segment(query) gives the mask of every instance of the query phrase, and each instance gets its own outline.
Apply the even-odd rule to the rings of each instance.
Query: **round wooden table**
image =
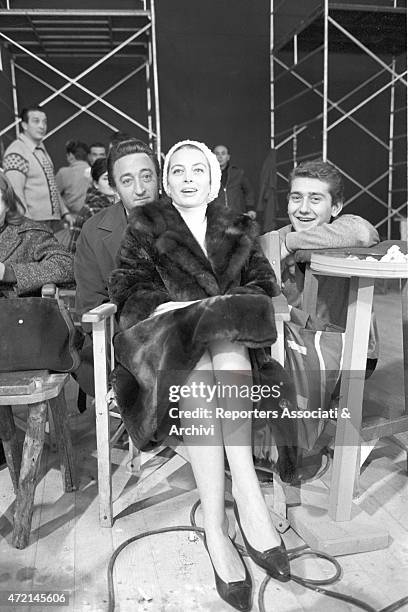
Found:
[[[326,254],[314,253],[310,258],[310,273],[314,276],[309,305],[317,302],[317,276],[348,277],[350,281],[341,386],[340,391],[340,404],[338,414],[335,441],[335,448],[328,511],[330,518],[336,521],[349,521],[351,517],[353,492],[356,472],[359,468],[360,444],[360,434],[362,419],[362,408],[368,343],[375,279],[400,279],[400,290],[402,313],[405,405],[405,415],[400,418],[406,420],[406,429],[408,429],[408,409],[407,405],[408,381],[408,262],[401,263],[374,261],[368,261],[364,258],[354,259],[345,256]],[[351,418],[341,418],[342,408],[348,408]],[[395,431],[401,431],[405,424],[401,422]],[[389,435],[393,432],[389,427],[383,435]]]

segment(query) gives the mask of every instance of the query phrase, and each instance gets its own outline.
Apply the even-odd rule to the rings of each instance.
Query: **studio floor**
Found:
[[[69,591],[69,605],[61,608],[54,606],[30,606],[30,610],[56,610],[106,612],[108,599],[107,568],[112,552],[125,540],[146,531],[163,527],[189,524],[190,509],[198,497],[189,464],[177,455],[156,471],[158,458],[144,454],[146,465],[140,480],[126,471],[127,452],[121,449],[113,450],[114,470],[113,481],[115,522],[112,529],[100,528],[98,513],[96,447],[93,406],[81,415],[75,408],[75,383],[70,383],[67,389],[70,422],[78,471],[78,491],[63,494],[57,455],[48,446],[44,449],[40,478],[36,493],[30,545],[24,550],[15,550],[11,544],[14,496],[8,470],[0,469],[0,591]],[[329,588],[365,601],[377,610],[408,594],[408,492],[407,453],[392,442],[378,443],[362,470],[360,495],[354,502],[387,527],[390,535],[389,547],[381,550],[337,557],[343,569],[341,579]],[[201,542],[185,531],[152,536],[129,545],[118,557],[114,571],[116,610],[122,612],[189,612],[195,610],[214,612],[232,610],[217,596],[210,562]],[[402,384],[400,306],[396,292],[390,291],[376,294],[375,303],[380,332],[381,356],[377,370],[370,381],[369,391],[378,403],[391,401],[402,404],[403,393]],[[265,608],[267,612],[334,611],[357,610],[352,605],[309,590],[293,582],[283,583],[271,580],[265,591]],[[331,576],[333,569],[326,561],[306,558],[293,561],[291,570],[295,574],[317,579]],[[252,610],[258,611],[258,589],[264,577],[264,572],[248,560],[256,588]],[[292,548],[304,543],[290,528],[283,536],[287,547]],[[2,604],[2,612],[24,608]],[[322,484],[329,487],[331,473],[327,473]],[[408,433],[399,436],[408,442]],[[316,481],[308,487],[322,485]]]

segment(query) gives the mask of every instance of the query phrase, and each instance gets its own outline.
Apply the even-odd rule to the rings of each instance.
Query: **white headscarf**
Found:
[[[168,184],[168,168],[170,159],[173,153],[182,147],[186,145],[194,146],[195,147],[202,151],[208,162],[210,170],[210,191],[206,202],[207,204],[215,199],[218,195],[221,183],[221,171],[219,163],[216,157],[204,143],[192,140],[184,140],[173,145],[166,155],[163,168],[163,186],[166,193],[170,198],[171,196]]]

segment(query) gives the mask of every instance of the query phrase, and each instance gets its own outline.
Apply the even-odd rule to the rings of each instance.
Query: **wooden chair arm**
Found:
[[[83,314],[81,319],[83,323],[97,323],[106,319],[111,316],[115,314],[117,310],[117,306],[112,303],[105,303]]]
[[[290,321],[290,313],[288,303],[286,297],[282,294],[272,298],[275,313],[275,317],[277,321]]]
[[[62,298],[67,297],[75,297],[76,289],[74,288],[62,288],[58,286],[54,283],[48,283],[44,285],[43,284],[41,292],[42,297],[47,297],[54,298],[58,297]]]
[[[76,293],[76,289],[67,289],[59,288],[58,293],[60,298],[75,298]]]
[[[41,295],[43,297],[55,298],[57,294],[57,287],[55,283],[48,283],[42,286]]]

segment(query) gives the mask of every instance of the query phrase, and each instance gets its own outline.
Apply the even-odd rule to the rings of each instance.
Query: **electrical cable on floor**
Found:
[[[335,567],[335,573],[329,578],[317,580],[308,579],[291,574],[291,580],[320,594],[344,601],[368,612],[395,612],[408,602],[408,596],[394,602],[381,610],[377,610],[369,604],[354,597],[323,588],[322,585],[334,584],[341,577],[342,569],[337,559],[326,553],[312,550],[306,545],[287,550],[290,561],[306,556],[311,556],[328,560]],[[122,550],[130,544],[134,542],[150,536],[165,533],[181,531],[194,532],[201,536],[205,530],[196,526],[195,515],[196,511],[200,504],[200,499],[192,506],[190,513],[190,526],[182,526],[166,527],[143,532],[124,541],[113,553],[110,559],[107,570],[108,578],[108,612],[114,612],[115,606],[115,600],[113,580],[113,569],[115,561]],[[267,575],[262,582],[258,594],[258,600],[259,612],[266,612],[264,600],[266,587],[272,578]],[[237,549],[244,555],[248,556],[244,547],[236,544]]]

